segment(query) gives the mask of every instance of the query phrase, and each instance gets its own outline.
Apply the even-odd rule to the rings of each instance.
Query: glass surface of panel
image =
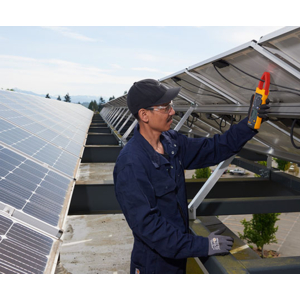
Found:
[[[40,274],[44,273],[48,260],[48,256],[53,246],[54,240],[49,237],[38,232],[19,223],[13,221],[1,215],[0,216],[0,274]]]
[[[0,147],[0,154],[1,171],[0,184],[0,202],[10,205],[28,214],[53,226],[57,226],[60,214],[62,210],[71,180],[64,177],[20,155],[15,153],[4,147]]]

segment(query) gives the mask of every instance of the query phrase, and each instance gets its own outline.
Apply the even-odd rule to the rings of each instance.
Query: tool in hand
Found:
[[[260,114],[261,105],[265,105],[269,103],[269,99],[267,102],[268,94],[269,96],[270,77],[270,73],[268,72],[264,72],[259,83],[258,87],[256,88],[256,92],[254,96],[251,100],[252,100],[249,113],[248,126],[253,129],[259,129],[261,125],[262,121],[262,117],[260,117]],[[261,115],[261,116],[265,117],[265,115]],[[270,107],[265,107],[268,108]]]

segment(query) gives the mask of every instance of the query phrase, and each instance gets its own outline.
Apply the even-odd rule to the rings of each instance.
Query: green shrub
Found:
[[[207,168],[197,169],[195,171],[195,175],[192,176],[193,179],[198,178],[209,178],[211,174],[211,171],[209,167],[205,167]]]
[[[244,226],[244,230],[243,234],[238,233],[240,238],[247,241],[247,243],[251,243],[256,245],[258,249],[262,251],[262,259],[263,257],[263,249],[264,245],[272,243],[278,243],[275,234],[279,227],[275,227],[276,221],[281,219],[277,218],[281,213],[270,213],[268,214],[252,214],[253,218],[249,221],[243,220],[241,222]]]

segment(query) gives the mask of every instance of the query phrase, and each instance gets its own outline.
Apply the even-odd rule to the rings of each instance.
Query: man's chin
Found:
[[[172,122],[173,122],[173,119],[171,119],[171,120],[167,122],[167,126],[165,127],[168,128],[164,131],[166,131],[170,130]]]

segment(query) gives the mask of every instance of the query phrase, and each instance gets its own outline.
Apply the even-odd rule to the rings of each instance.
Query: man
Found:
[[[166,88],[156,80],[146,79],[134,83],[127,95],[127,104],[130,111],[138,120],[133,137],[126,145],[118,157],[114,171],[114,179],[116,196],[128,223],[133,232],[134,240],[134,246],[132,251],[130,273],[186,273],[186,262],[188,257],[201,257],[211,255],[228,254],[233,244],[233,238],[221,236],[219,232],[213,232],[207,237],[196,236],[189,233],[187,204],[184,173],[184,169],[195,169],[215,165],[239,152],[246,142],[258,132],[247,127],[248,117],[222,135],[216,135],[212,138],[203,138],[191,139],[170,129],[172,118],[175,113],[171,100],[178,95],[180,88]]]

